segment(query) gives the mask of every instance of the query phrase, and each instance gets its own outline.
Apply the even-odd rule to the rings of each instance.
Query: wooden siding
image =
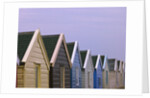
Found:
[[[112,88],[117,88],[116,73],[115,71],[110,71],[109,74],[109,87]]]
[[[103,71],[103,88],[109,88],[109,70],[107,60],[105,63],[106,65],[104,66],[106,66],[104,70]],[[107,78],[106,74],[106,70],[108,73],[108,85],[106,82],[106,78]]]
[[[63,66],[65,67],[65,88],[70,88],[70,84],[71,86],[70,81],[70,67],[69,62],[67,58],[66,52],[64,46],[64,44],[62,43],[57,57],[54,67],[51,67],[50,72],[50,87],[55,88],[60,88],[60,67]]]
[[[87,64],[86,68],[82,71],[82,86],[83,88],[93,88],[93,73],[94,71],[92,59],[90,54],[89,57],[87,61],[88,61]],[[88,82],[88,72],[90,72],[90,87],[89,87]]]
[[[102,88],[103,86],[103,79],[101,66],[99,61],[98,68],[94,70],[94,88]],[[99,81],[99,79],[100,79],[100,80]]]
[[[116,74],[116,88],[119,88],[119,78],[118,80],[119,76],[119,73],[117,69]]]
[[[124,88],[124,84],[123,77],[123,73],[119,72],[118,73],[118,88]]]
[[[120,69],[118,72],[118,78],[117,76],[118,80],[118,88],[124,88],[124,80],[125,82],[124,77],[124,71],[122,62],[121,62],[120,66],[119,70]]]
[[[35,76],[36,72],[35,73],[36,69],[36,65],[38,64],[40,67],[40,78],[39,82],[40,80],[39,84],[40,82],[39,87],[42,88],[48,88],[49,86],[49,71],[48,66],[50,66],[46,64],[46,60],[44,58],[44,54],[41,47],[42,47],[39,42],[41,40],[36,39],[36,41],[34,43],[33,48],[32,48],[26,63],[25,62],[24,77],[24,87],[29,88],[35,88],[36,86],[36,78],[35,80],[36,74]]]
[[[82,86],[81,80],[82,82],[81,77],[81,63],[79,55],[79,52],[77,48],[74,60],[72,67],[71,74],[71,87],[74,88],[81,88],[82,87],[81,84]],[[79,81],[79,85],[76,84],[77,82],[76,76],[76,69],[77,67],[79,71],[78,70],[79,73],[78,72],[77,74],[79,74]]]
[[[17,83],[16,87],[20,88],[24,87],[24,66],[17,66]]]

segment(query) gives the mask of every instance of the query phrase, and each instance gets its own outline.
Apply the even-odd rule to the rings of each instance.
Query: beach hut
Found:
[[[120,60],[117,60],[117,66],[116,70],[117,68],[116,73],[116,87],[119,88],[120,86],[120,73],[119,68],[121,64]]]
[[[119,72],[119,88],[124,88],[124,80],[125,82],[124,77],[124,62],[122,61],[120,61]]]
[[[94,85],[93,83],[95,89],[96,88],[102,88],[103,84],[102,70],[101,61],[100,55],[96,55],[98,56],[92,56],[93,63],[94,67],[94,75],[93,73],[94,81]]]
[[[18,56],[17,55],[16,66],[16,88],[18,86],[18,82],[17,79],[18,81],[17,72],[18,74],[17,70],[17,66],[21,65],[20,64],[20,60]]]
[[[46,48],[50,64],[50,82],[49,86],[52,88],[70,88],[70,71],[72,66],[68,50],[65,39],[64,34],[60,34],[56,35],[46,35],[42,36],[44,43],[44,44]]]
[[[82,62],[82,88],[93,88],[93,75],[94,69],[91,55],[90,50],[85,50],[87,51],[80,51]]]
[[[108,59],[109,69],[109,88],[117,88],[117,60],[115,59]]]
[[[39,30],[35,30],[37,31],[29,32],[22,32],[18,33],[18,52],[17,50],[18,58],[19,62],[17,66],[17,83],[16,87],[27,88],[48,88],[49,86],[49,69],[50,64],[48,58],[47,53],[45,49],[41,35]]]
[[[109,88],[109,68],[107,56],[103,55],[101,55],[101,61],[102,65],[101,63],[102,67],[103,73],[102,71],[103,79],[103,88]]]
[[[82,86],[81,78],[82,74],[81,73],[82,63],[80,54],[78,42],[76,40],[75,42],[67,43],[67,45],[70,57],[71,57],[72,66],[71,73],[71,88],[81,88],[82,87],[81,84]]]
[[[123,62],[123,88],[125,88],[125,62]]]

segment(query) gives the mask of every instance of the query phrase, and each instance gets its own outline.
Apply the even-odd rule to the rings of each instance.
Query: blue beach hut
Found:
[[[95,89],[96,88],[102,88],[103,86],[103,82],[102,69],[101,60],[100,55],[96,55],[98,56],[92,56],[92,59],[94,67],[94,71],[93,75],[94,79],[93,78],[94,82],[93,80],[94,85],[93,83]]]
[[[81,71],[82,63],[80,54],[78,42],[76,40],[75,42],[67,43],[67,45],[69,53],[71,60],[72,66],[71,73],[70,77],[71,75],[71,88],[81,88],[82,87],[81,84],[82,84],[81,79],[81,75],[82,77]]]

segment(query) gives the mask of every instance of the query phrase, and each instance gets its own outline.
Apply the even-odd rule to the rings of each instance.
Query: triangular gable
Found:
[[[42,52],[45,60],[46,62],[47,67],[49,70],[49,65],[50,65],[47,55],[45,47],[43,43],[43,41],[40,34],[40,30],[38,29],[34,32],[27,32],[19,33],[18,42],[18,54],[20,59],[21,57],[20,61],[22,62],[26,62],[29,56],[29,54],[30,54],[33,47],[37,39],[39,39],[39,44],[41,47]]]
[[[102,68],[101,60],[100,56],[101,57],[100,55],[95,55],[97,56],[92,56],[93,64],[95,69],[97,69],[100,62],[100,67]]]
[[[84,68],[85,69],[87,65],[89,56],[90,56],[90,50],[86,50],[88,51],[80,51],[82,62],[83,66],[82,64],[82,68]],[[94,68],[94,67],[93,66],[93,68]]]
[[[71,43],[67,43],[68,50],[71,58],[71,62],[73,63],[75,59],[76,51],[78,52],[79,56],[80,64],[81,62],[81,66],[82,68],[82,64],[81,55],[79,50],[79,46],[77,41]]]
[[[65,39],[64,34],[60,34],[58,35],[50,35],[42,36],[45,46],[47,51],[51,66],[54,67],[58,54],[62,43],[64,44],[65,49],[67,57],[69,62],[70,67],[71,69],[72,65],[70,59],[69,53],[67,47]]]
[[[101,57],[102,67],[103,71],[106,67],[106,64],[109,70],[108,59],[107,61],[107,56],[102,55]]]

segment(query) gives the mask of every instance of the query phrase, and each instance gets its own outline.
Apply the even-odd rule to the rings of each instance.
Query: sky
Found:
[[[96,8],[23,8],[19,9],[19,23],[18,30],[19,32],[34,31],[39,28],[42,35],[48,35],[64,33],[67,42],[69,42],[78,41],[80,50],[85,50],[90,49],[92,55],[96,55],[98,54],[103,55],[107,55],[109,59],[110,58],[114,58],[118,60],[122,60],[125,61],[126,33],[126,7],[100,7]]]

